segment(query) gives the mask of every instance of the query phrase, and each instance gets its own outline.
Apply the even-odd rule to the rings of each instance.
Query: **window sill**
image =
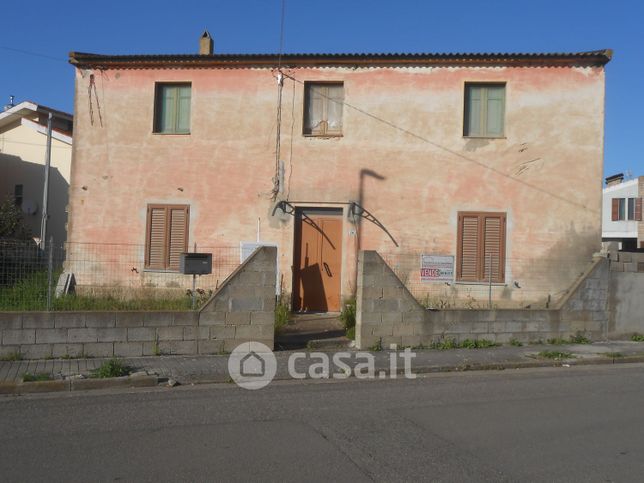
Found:
[[[503,140],[508,138],[505,136],[484,136],[464,135],[463,138],[466,139],[498,139]]]
[[[192,133],[188,132],[186,133],[162,132],[152,132],[153,135],[166,136],[188,136]]]
[[[454,282],[454,284],[459,285],[466,285],[485,286],[489,286],[490,284],[489,282],[477,281],[462,281],[458,280]],[[492,282],[491,285],[494,286],[507,286],[507,282]]]
[[[311,138],[320,138],[324,139],[331,138],[342,138],[344,134],[308,134],[304,133],[302,137]]]
[[[146,273],[165,273],[180,274],[182,273],[177,270],[165,269],[160,269],[144,268],[143,272]]]

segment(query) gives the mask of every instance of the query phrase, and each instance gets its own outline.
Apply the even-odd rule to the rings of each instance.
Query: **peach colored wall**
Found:
[[[343,80],[346,104],[343,115],[343,138],[323,139],[302,136],[303,85],[286,77],[283,92],[281,158],[285,161],[288,198],[294,202],[345,202],[359,199],[360,170],[371,170],[385,179],[363,176],[362,204],[382,222],[401,245],[397,250],[384,232],[366,221],[360,225],[362,248],[394,253],[456,254],[457,211],[507,211],[507,287],[495,287],[495,298],[528,299],[527,294],[554,294],[567,288],[600,248],[600,227],[604,107],[604,69],[600,67],[496,67],[295,68],[286,72],[299,80]],[[94,100],[94,124],[89,123],[88,93],[89,71],[76,73],[75,133],[69,240],[76,242],[108,241],[144,244],[147,203],[185,203],[191,206],[190,242],[203,246],[232,245],[256,239],[257,222],[260,218],[262,241],[278,243],[285,291],[291,292],[293,217],[270,217],[275,202],[269,198],[274,174],[277,85],[271,69],[167,69],[94,71],[103,121],[100,125]],[[464,83],[468,81],[506,81],[505,139],[463,138]],[[161,135],[152,133],[155,81],[190,81],[192,85],[191,135]],[[354,288],[357,240],[355,226],[346,220],[343,247],[343,294],[348,295]],[[458,286],[454,290],[462,294],[478,286]],[[523,292],[512,285],[518,279]]]

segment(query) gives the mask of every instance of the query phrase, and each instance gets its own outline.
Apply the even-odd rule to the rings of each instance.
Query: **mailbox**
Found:
[[[212,253],[180,253],[180,272],[184,274],[195,275],[203,275],[212,273]]]

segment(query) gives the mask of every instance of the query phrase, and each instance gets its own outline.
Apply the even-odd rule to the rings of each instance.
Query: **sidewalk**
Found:
[[[484,349],[420,350],[415,351],[416,357],[412,359],[412,372],[420,373],[549,366],[589,364],[607,364],[625,362],[644,362],[644,343],[621,341],[617,342],[598,342],[590,344],[550,345],[504,346]],[[213,382],[230,382],[226,355],[209,356],[156,356],[119,359],[124,364],[131,367],[133,371],[145,371],[162,379],[171,378],[182,384]],[[49,374],[54,380],[81,374],[86,376],[108,359],[93,358],[66,360],[32,360],[0,362],[0,383],[21,382],[23,374]],[[391,351],[370,352],[374,358],[377,377],[389,372]],[[275,353],[278,365],[276,379],[291,379],[288,373],[288,358],[295,351],[280,351]],[[540,351],[570,352],[573,356],[564,360],[549,359],[537,356]],[[301,374],[307,372],[309,366],[319,360],[308,358],[299,358],[295,366]],[[352,368],[357,362],[353,357],[346,361]],[[399,372],[403,367],[402,359],[398,358]],[[355,350],[345,350],[356,355]],[[304,351],[306,355],[315,351]],[[335,351],[325,351],[331,355]]]

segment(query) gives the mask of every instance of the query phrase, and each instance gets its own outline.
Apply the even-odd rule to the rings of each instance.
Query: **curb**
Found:
[[[425,374],[474,371],[500,371],[508,369],[520,369],[595,365],[607,365],[637,363],[644,363],[644,356],[626,356],[617,358],[578,359],[552,360],[542,360],[488,363],[472,363],[453,365],[422,366],[413,368],[414,374]],[[226,373],[225,375],[196,377],[178,381],[183,385],[198,384],[235,384]],[[318,380],[309,377],[307,372],[307,377],[297,380],[279,373],[274,377],[273,381],[303,381]],[[377,373],[384,372],[388,377],[392,372],[387,369],[379,369]],[[404,369],[398,369],[395,374],[404,375]],[[378,380],[383,379],[379,376],[364,380]],[[347,379],[355,379],[354,374]]]
[[[125,388],[152,387],[158,385],[158,376],[134,376],[133,377],[127,376],[114,378],[94,379],[79,379],[57,380],[26,382],[8,382],[0,383],[0,395],[16,395],[51,392],[63,392],[80,391],[115,388]]]

